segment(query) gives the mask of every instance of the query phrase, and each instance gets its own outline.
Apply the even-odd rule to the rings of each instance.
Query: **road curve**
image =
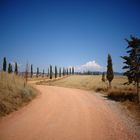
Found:
[[[72,89],[59,87],[43,86],[39,85],[35,87],[39,90],[41,94],[29,104],[21,109],[5,117],[0,120],[0,140],[133,140],[137,139],[124,124],[121,120],[119,116],[111,109],[103,99],[97,97],[96,95],[88,93],[88,91],[81,90],[77,89]]]

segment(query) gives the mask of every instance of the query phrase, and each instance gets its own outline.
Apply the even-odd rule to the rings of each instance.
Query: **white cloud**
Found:
[[[106,69],[97,63],[96,62],[95,60],[92,61],[90,61],[86,63],[79,66],[75,66],[75,71],[78,72],[91,71],[103,71]]]

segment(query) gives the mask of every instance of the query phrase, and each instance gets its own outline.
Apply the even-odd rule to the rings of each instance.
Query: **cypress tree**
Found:
[[[63,66],[63,76],[65,76],[65,68]]]
[[[17,76],[18,72],[18,66],[16,61],[15,63],[15,73]]]
[[[33,76],[33,65],[31,63],[31,79]]]
[[[52,69],[52,65],[50,65],[50,79],[52,79],[53,74]]]
[[[67,70],[67,76],[69,74],[68,71],[68,67]]]
[[[74,67],[72,67],[72,73],[74,76]]]
[[[28,74],[29,68],[28,67],[28,63],[26,64],[25,75],[25,80],[27,84],[28,78]]]
[[[57,78],[57,66],[55,66],[55,78]]]
[[[3,71],[6,72],[7,68],[7,64],[6,57],[4,57],[3,62]]]
[[[107,68],[107,79],[109,82],[109,86],[111,89],[111,83],[114,77],[114,74],[112,64],[112,59],[110,54],[108,54]]]
[[[61,68],[59,68],[59,77],[61,77]]]
[[[40,76],[39,75],[39,68],[37,66],[37,70],[36,77]]]
[[[128,78],[128,84],[132,84],[130,83],[135,82],[136,85],[138,98],[139,102],[140,102],[139,84],[140,80],[140,39],[132,36],[130,36],[130,40],[126,39],[127,43],[128,43],[128,47],[125,49],[128,49],[127,54],[128,52],[128,56],[124,56],[122,57],[124,61],[125,66],[122,68],[128,70],[123,74],[126,75]]]
[[[71,68],[69,70],[70,72],[70,76],[72,73],[71,72]]]
[[[49,67],[48,69],[48,78],[50,74],[50,72]]]
[[[9,63],[8,68],[8,73],[12,73],[13,72],[11,63]]]

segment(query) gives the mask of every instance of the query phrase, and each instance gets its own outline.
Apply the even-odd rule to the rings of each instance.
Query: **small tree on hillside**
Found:
[[[57,66],[55,66],[55,78],[57,78]]]
[[[109,82],[109,88],[111,88],[111,83],[114,77],[114,74],[112,64],[112,59],[110,54],[108,54],[108,58],[107,69],[107,79]]]
[[[6,57],[4,57],[3,62],[3,71],[6,72],[7,68],[7,64]]]
[[[33,65],[31,63],[31,79],[33,76]]]
[[[127,51],[128,55],[129,56],[125,56],[121,57],[125,60],[124,61],[125,66],[122,68],[128,70],[123,74],[125,75],[129,78],[128,79],[129,84],[133,82],[135,82],[136,85],[138,98],[139,102],[140,102],[139,84],[140,80],[140,39],[132,36],[131,35],[130,40],[126,39],[126,40],[128,44],[127,50],[128,48],[129,50]]]
[[[15,63],[15,73],[17,76],[18,72],[18,66],[16,61]]]
[[[13,71],[11,63],[9,63],[8,68],[8,73],[12,73]]]
[[[59,68],[59,77],[61,77],[61,68]]]
[[[103,71],[102,76],[102,82],[105,82],[105,73]]]
[[[52,79],[53,74],[52,67],[50,64],[50,79]]]

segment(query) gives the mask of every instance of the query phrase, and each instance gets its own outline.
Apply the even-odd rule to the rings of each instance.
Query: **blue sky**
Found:
[[[46,70],[50,64],[60,66],[75,66],[79,67],[83,66],[93,68],[93,70],[96,70],[96,66],[99,65],[101,69],[106,67],[107,56],[109,52],[112,55],[114,71],[121,72],[123,64],[120,56],[125,55],[125,49],[127,45],[124,39],[129,38],[131,34],[135,36],[140,37],[140,0],[94,0],[90,1],[86,0],[63,0],[65,1],[59,0],[16,0],[0,0],[0,60],[1,64],[4,56],[6,56],[8,61],[11,62],[17,61],[21,66],[21,70],[23,70],[27,62],[34,65],[34,68],[39,67]]]

